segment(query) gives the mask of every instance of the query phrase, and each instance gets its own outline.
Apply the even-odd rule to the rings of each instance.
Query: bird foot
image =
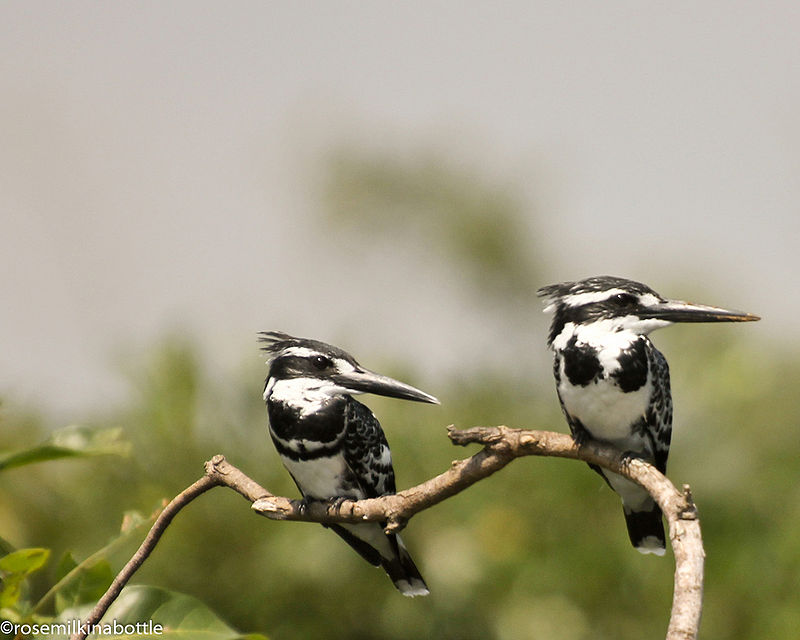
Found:
[[[352,499],[345,496],[338,496],[333,498],[328,501],[328,509],[329,513],[332,510],[335,515],[339,517],[341,509],[343,503]]]
[[[629,465],[632,460],[636,459],[641,460],[643,459],[641,454],[631,450],[627,450],[622,452],[620,457],[620,461],[623,466]]]
[[[572,433],[572,437],[577,447],[581,447],[585,445],[589,441],[592,439],[588,432],[584,429],[579,429],[581,430],[576,430]]]

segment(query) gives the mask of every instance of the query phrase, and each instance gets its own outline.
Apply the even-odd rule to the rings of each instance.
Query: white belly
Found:
[[[594,438],[612,442],[625,440],[629,442],[631,435],[631,426],[645,416],[650,399],[650,385],[646,384],[636,391],[625,393],[610,380],[602,379],[583,387],[571,385],[562,374],[562,383],[559,387],[559,394],[568,413],[579,420]],[[630,449],[630,445],[623,448]]]
[[[286,468],[301,488],[305,496],[322,500],[342,495],[343,487],[347,484],[346,479],[351,473],[341,455],[336,455],[329,457],[324,457],[303,461],[295,461],[283,456],[281,458]],[[348,496],[360,499],[365,497],[358,488],[348,488],[346,492]]]
[[[294,461],[288,458],[280,456],[287,469],[302,489],[304,496],[314,499],[324,500],[342,495],[343,490],[349,498],[362,499],[366,497],[360,489],[352,487],[345,490],[341,489],[344,479],[351,473],[340,454],[329,457],[325,457],[306,461]],[[394,557],[395,553],[381,525],[376,523],[354,524],[346,524],[339,525],[378,550],[383,557],[388,559]],[[402,547],[402,542],[397,535],[397,541]]]

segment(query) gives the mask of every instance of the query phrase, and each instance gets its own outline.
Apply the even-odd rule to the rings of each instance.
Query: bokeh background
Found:
[[[122,428],[130,454],[48,462],[0,472],[0,536],[16,547],[45,547],[83,559],[116,535],[125,510],[148,512],[200,476],[203,461],[219,451],[274,492],[296,495],[268,440],[261,391],[265,369],[255,338],[259,330],[278,329],[339,344],[368,366],[417,385],[442,399],[441,408],[367,398],[388,431],[400,488],[425,480],[470,451],[452,448],[443,427],[499,424],[563,430],[544,343],[546,323],[534,289],[552,282],[606,273],[640,279],[665,295],[762,314],[758,325],[676,327],[653,336],[671,363],[676,413],[670,475],[676,484],[690,483],[701,512],[707,555],[706,601],[701,638],[794,638],[800,625],[800,490],[798,482],[798,241],[800,237],[800,9],[793,3],[314,2],[280,3],[9,2],[0,5],[0,336],[0,451],[31,447],[68,424]],[[586,467],[565,461],[525,459],[414,520],[404,536],[433,591],[429,598],[408,600],[321,526],[273,523],[254,516],[241,499],[218,488],[182,513],[134,581],[195,595],[234,628],[275,638],[659,638],[666,628],[672,587],[672,560],[641,556],[629,548],[617,500]],[[56,569],[45,567],[33,587],[45,591]]]

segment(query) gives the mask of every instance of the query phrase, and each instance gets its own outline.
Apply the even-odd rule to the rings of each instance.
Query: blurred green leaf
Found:
[[[28,548],[11,552],[0,559],[0,570],[6,574],[16,574],[18,573],[27,574],[39,569],[46,563],[50,553],[50,549],[38,548]]]
[[[114,574],[108,559],[100,558],[89,564],[78,565],[73,559],[71,554],[67,552],[59,564],[57,579],[60,585],[55,594],[55,608],[57,612],[86,603],[97,601],[103,595],[114,579]]]
[[[122,439],[122,428],[113,428],[96,430],[85,426],[71,425],[55,432],[44,442],[34,447],[16,451],[0,453],[0,471],[7,469],[35,463],[70,457],[83,457],[105,455],[116,455],[127,456],[130,451],[130,443]]]
[[[112,634],[117,638],[175,638],[188,639],[201,637],[207,640],[231,640],[239,638],[248,638],[252,640],[266,640],[265,636],[258,634],[243,635],[224,622],[206,605],[194,597],[160,588],[136,585],[125,588],[108,610],[100,623],[104,636]],[[65,621],[84,617],[90,606],[68,609],[62,612],[59,619]],[[160,625],[160,630],[156,629],[156,625]],[[114,624],[123,628],[115,628]],[[151,629],[156,633],[148,633]]]
[[[71,552],[67,551],[62,557],[56,569],[55,578],[57,582],[63,579],[71,571],[77,566],[77,562],[74,559]]]
[[[4,556],[9,554],[15,550],[14,546],[4,538],[0,537],[0,556]]]
[[[0,559],[0,575],[2,579],[2,590],[0,590],[0,608],[14,607],[18,602],[22,594],[23,585],[27,577],[44,566],[49,558],[51,550],[43,548],[27,548],[11,552]]]

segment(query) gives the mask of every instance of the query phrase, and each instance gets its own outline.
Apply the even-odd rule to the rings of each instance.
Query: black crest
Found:
[[[296,337],[280,331],[259,332],[259,342],[263,344],[261,350],[269,354],[271,359],[275,357],[285,350],[291,347],[304,347],[327,355],[334,358],[340,358],[356,364],[354,358],[345,351],[333,345],[316,340]]]
[[[620,289],[633,295],[652,294],[661,297],[648,286],[636,281],[620,277],[619,276],[596,276],[576,281],[569,281],[541,287],[537,292],[538,296],[544,299],[549,304],[556,304],[568,296],[586,293],[602,292],[613,289]]]

